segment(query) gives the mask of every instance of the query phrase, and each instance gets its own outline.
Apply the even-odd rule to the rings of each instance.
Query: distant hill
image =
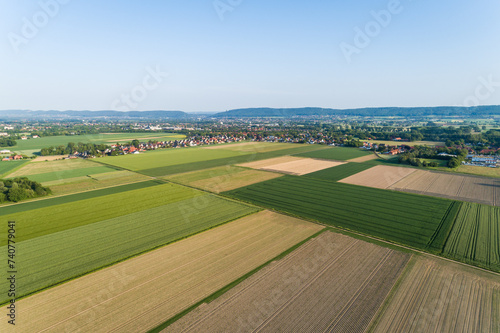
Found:
[[[308,107],[304,108],[252,108],[231,110],[215,114],[214,117],[223,118],[237,118],[260,117],[286,117],[309,116],[396,116],[456,116],[465,115],[469,116],[500,115],[500,106],[479,106],[475,107],[413,107],[409,108],[399,107],[368,108],[350,109],[336,109]]]
[[[191,118],[193,115],[180,111],[136,111],[124,112],[107,110],[99,111],[55,111],[51,110],[45,111],[15,110],[4,110],[0,112],[0,118],[54,118],[58,119],[89,118],[135,118],[158,119],[178,119]]]

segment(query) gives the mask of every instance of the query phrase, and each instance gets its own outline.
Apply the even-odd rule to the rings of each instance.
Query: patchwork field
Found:
[[[299,158],[290,156],[276,158],[242,164],[239,166],[274,172],[297,175],[303,175],[321,170],[338,166],[344,164],[344,162],[338,162],[321,160],[306,158]]]
[[[396,292],[379,315],[377,321],[370,331],[383,333],[392,332],[498,332],[500,325],[500,283],[497,275],[492,275],[476,271],[469,271],[455,264],[424,258],[419,258],[411,269],[404,277]]]
[[[4,175],[8,175],[8,173],[12,171],[12,170],[21,166],[25,163],[27,163],[27,161],[20,160],[22,161],[0,161],[0,177]]]
[[[373,155],[373,152],[368,151],[357,148],[335,147],[333,148],[327,148],[320,151],[310,152],[299,154],[295,156],[303,157],[323,159],[340,160],[344,161],[349,160],[360,157],[371,155]]]
[[[496,206],[500,206],[500,179],[481,177],[460,175],[456,174],[440,173],[419,170],[414,173],[394,184],[390,188],[395,190],[448,198],[485,204]]]
[[[98,189],[113,186],[138,182],[143,182],[151,179],[150,177],[140,174],[128,171],[114,171],[105,173],[95,174],[73,178],[57,180],[56,181],[44,182],[44,186],[49,186],[54,195],[65,195],[73,193]]]
[[[373,167],[369,165],[362,163],[350,163],[350,162],[335,167],[326,169],[312,173],[308,174],[307,176],[312,178],[323,179],[331,181],[338,181]]]
[[[270,260],[320,230],[320,226],[269,212],[260,212],[199,234],[72,281],[16,302],[18,309],[19,322],[15,331],[36,332],[34,331],[55,332],[80,330],[86,332],[144,332],[161,324],[178,313],[202,300],[228,284]],[[0,324],[0,331],[9,333],[12,329],[5,319]],[[4,305],[0,311],[7,311]],[[60,304],[64,298],[64,307]]]
[[[171,187],[169,191],[163,194],[166,204],[157,207],[146,209],[141,205],[136,206],[136,212],[111,218],[103,219],[93,223],[71,221],[70,227],[59,231],[50,229],[47,219],[40,218],[36,221],[46,227],[39,234],[45,234],[17,243],[17,271],[24,273],[17,278],[18,286],[17,290],[19,297],[81,275],[129,257],[237,218],[257,211],[258,209],[207,194],[200,196],[192,192],[186,196],[186,191],[179,187]],[[19,232],[25,231],[24,220],[16,221]],[[53,214],[51,222],[61,222],[61,215]],[[4,278],[0,283],[0,288],[8,288],[8,281]],[[32,211],[32,216],[44,215],[39,211]],[[0,297],[0,304],[8,298],[4,296]],[[7,246],[2,246],[0,250],[7,252]],[[90,217],[90,221],[96,221]],[[57,210],[57,206],[52,209]],[[47,229],[52,233],[47,233]]]
[[[353,239],[349,237],[329,232],[325,232],[306,243],[285,257],[260,271],[218,299],[208,304],[201,306],[167,328],[163,332],[251,332],[255,331],[274,332],[361,332],[365,330],[390,291],[410,256],[405,254]]]
[[[284,211],[299,216],[319,221],[331,225],[360,232],[387,240],[423,249],[427,249],[436,239],[442,239],[439,234],[448,230],[446,226],[453,222],[454,216],[447,216],[453,201],[442,199],[363,187],[325,181],[308,177],[284,176],[278,178],[223,193],[228,196],[268,208]]]
[[[500,271],[500,208],[470,203],[463,203],[456,218],[455,223],[448,238],[443,250],[443,254],[449,257],[472,264],[479,265],[492,270]]]
[[[168,149],[149,152],[145,154],[133,155],[132,154],[102,159],[100,162],[130,170],[137,171],[143,174],[154,177],[159,177],[188,172],[208,169],[223,166],[244,163],[276,157],[316,150],[320,150],[326,148],[318,145],[305,145],[289,144],[278,150],[262,152],[254,152],[237,151],[222,149],[207,149],[203,147],[180,149]]]
[[[213,192],[218,193],[257,183],[279,177],[282,175],[269,172],[255,170],[251,170],[234,166],[224,166],[206,170],[191,172],[183,174],[179,174],[172,176],[162,177],[165,179]]]
[[[340,180],[340,182],[355,185],[365,186],[377,188],[381,189],[385,189],[411,174],[417,171],[417,169],[406,168],[404,167],[382,166],[376,166],[372,168],[353,175],[344,179]]]

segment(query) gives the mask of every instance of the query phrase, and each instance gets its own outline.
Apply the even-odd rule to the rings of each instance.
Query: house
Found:
[[[29,139],[25,136],[22,136],[21,139],[22,140],[26,140]]]
[[[10,157],[5,157],[7,158],[3,158],[2,161],[10,161]]]
[[[5,132],[1,132],[0,135],[1,136],[9,136],[9,134]]]
[[[16,155],[12,158],[15,160],[19,160],[23,159],[22,155]]]
[[[37,135],[35,135],[31,137],[34,139],[39,138],[41,138]]]
[[[1,154],[11,154],[11,151],[9,150],[3,149],[5,150],[1,150],[0,153]]]

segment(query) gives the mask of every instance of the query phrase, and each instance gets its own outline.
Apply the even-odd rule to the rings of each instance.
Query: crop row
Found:
[[[310,178],[286,176],[265,182],[226,192],[227,195],[267,207],[288,212],[300,216],[312,219],[331,225],[358,231],[385,239],[425,249],[445,216],[452,201],[388,191],[336,183],[324,182]]]
[[[18,279],[18,295],[24,295],[35,291],[81,275],[104,266],[212,227],[225,222],[256,211],[256,209],[210,195],[204,195],[129,214],[31,239],[17,244],[18,254],[18,270],[23,273]],[[0,288],[7,290],[7,280],[0,282]],[[7,252],[5,245],[2,251]],[[0,303],[6,300],[1,298]]]

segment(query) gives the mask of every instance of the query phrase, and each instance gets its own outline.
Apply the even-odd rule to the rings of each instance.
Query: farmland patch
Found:
[[[339,182],[355,185],[365,186],[383,189],[385,189],[404,178],[418,170],[414,169],[401,167],[383,166],[380,165],[343,179]]]

